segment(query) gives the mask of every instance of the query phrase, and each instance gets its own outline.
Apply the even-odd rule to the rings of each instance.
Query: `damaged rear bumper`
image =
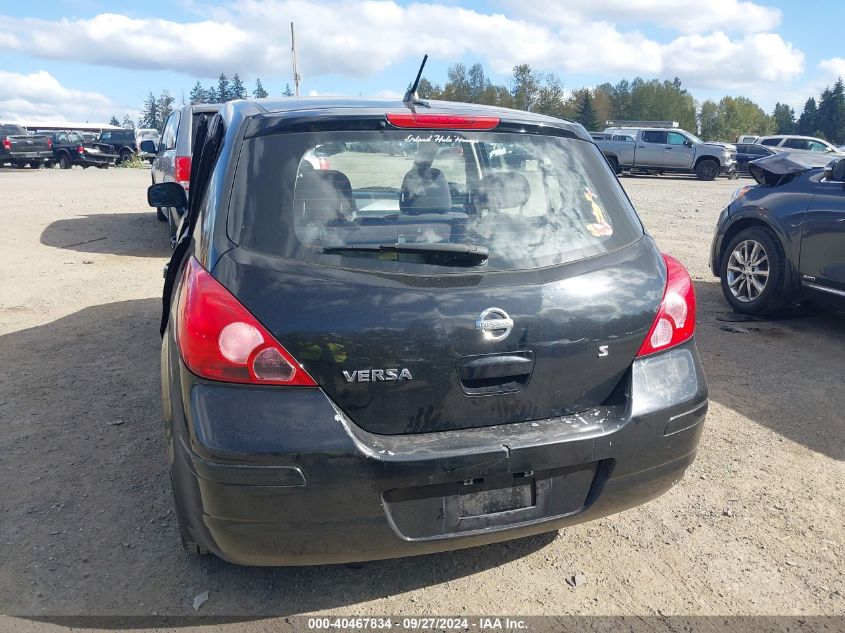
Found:
[[[707,386],[692,342],[672,350],[635,361],[620,401],[575,415],[499,426],[436,433],[390,436],[372,434],[355,425],[318,389],[284,390],[226,386],[199,380],[178,363],[174,368],[178,394],[165,390],[165,415],[172,411],[170,453],[175,489],[191,539],[228,561],[253,565],[289,565],[335,563],[423,554],[522,537],[609,515],[652,499],[675,485],[693,460],[707,407]]]

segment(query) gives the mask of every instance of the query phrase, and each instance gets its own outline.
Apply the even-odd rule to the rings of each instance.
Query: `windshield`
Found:
[[[699,138],[695,135],[689,132],[685,131],[684,130],[684,134],[692,141],[696,144],[700,144],[704,142]]]
[[[493,270],[518,270],[557,265],[624,247],[642,235],[642,229],[626,197],[594,145],[580,140],[541,135],[478,133],[385,131],[284,134],[246,140],[239,160],[230,207],[229,234],[239,244],[285,258],[344,267],[411,272],[454,272],[457,267]],[[483,252],[487,257],[465,255]]]

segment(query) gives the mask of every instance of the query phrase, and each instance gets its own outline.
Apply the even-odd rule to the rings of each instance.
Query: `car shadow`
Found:
[[[150,614],[181,617],[166,623],[171,626],[197,625],[191,604],[195,595],[210,591],[200,615],[242,620],[323,610],[399,594],[475,574],[530,554],[553,541],[555,533],[455,552],[362,564],[296,568],[249,568],[232,565],[212,557],[197,559],[182,551],[173,513],[159,394],[159,299],[152,298],[93,306],[44,325],[0,336],[0,417],[0,459],[4,492],[0,497],[0,543],[5,544],[0,582],[0,612],[69,626],[134,628],[151,625]]]
[[[711,399],[780,434],[813,450],[838,460],[845,460],[845,429],[842,424],[845,398],[842,382],[845,371],[845,312],[806,303],[769,318],[749,318],[734,312],[723,297],[719,283],[699,281],[696,285],[698,312],[697,343],[710,389]]]
[[[47,246],[87,253],[109,254],[140,257],[170,257],[170,251],[167,224],[158,221],[152,208],[149,212],[133,213],[97,213],[56,220],[46,227],[40,237],[41,243]]]

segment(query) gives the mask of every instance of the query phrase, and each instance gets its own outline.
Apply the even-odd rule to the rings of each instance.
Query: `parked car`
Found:
[[[151,176],[153,184],[164,182],[177,182],[189,193],[194,132],[201,121],[209,119],[221,109],[220,104],[202,104],[200,105],[186,105],[172,112],[166,120],[159,142],[155,143],[150,140],[141,141],[139,149],[153,155],[151,163]],[[171,241],[171,245],[175,244],[176,233],[181,217],[181,210],[176,208],[156,208],[157,218],[163,222],[168,222]]]
[[[9,164],[15,167],[22,168],[28,165],[32,168],[38,168],[46,165],[53,159],[52,145],[52,141],[48,135],[33,135],[28,133],[26,129],[21,126],[13,124],[0,124],[0,165]]]
[[[600,152],[581,126],[548,116],[476,105],[435,102],[414,112],[405,103],[317,98],[230,102],[196,130],[189,197],[176,182],[158,182],[147,191],[150,206],[187,208],[165,279],[162,331],[162,398],[178,521],[186,549],[249,565],[321,564],[421,554],[517,538],[605,516],[650,500],[675,485],[694,458],[707,406],[707,389],[695,345],[695,298],[690,276],[677,260],[658,251]],[[487,159],[493,145],[517,146],[532,159],[493,168]],[[331,169],[315,169],[307,158],[325,144],[332,146]],[[390,144],[407,139],[417,145],[413,159],[388,154]],[[349,150],[358,141],[383,149],[373,154]],[[458,144],[462,153],[438,150]]]
[[[837,148],[823,139],[812,137],[792,135],[775,135],[760,137],[756,142],[767,147],[776,148],[793,153],[798,152],[831,153],[838,153]]]
[[[703,142],[691,133],[678,129],[652,128],[607,128],[604,133],[612,132],[617,137],[629,136],[633,142],[626,140],[596,140],[597,144],[617,174],[623,171],[644,171],[650,173],[695,173],[700,180],[714,180],[719,174],[734,175],[736,168],[736,150],[733,145]]]
[[[160,134],[158,130],[141,128],[143,129],[136,129],[135,132],[136,140],[138,148],[138,155],[144,160],[146,160],[151,163],[155,157],[156,153],[154,152],[145,152],[141,150],[140,145],[144,140],[152,140],[157,148],[160,141]]]
[[[117,156],[111,153],[111,145],[85,141],[81,133],[61,131],[52,133],[53,162],[63,169],[68,169],[75,165],[79,165],[85,168],[92,166],[106,168],[115,163]]]
[[[154,139],[158,131],[145,129],[122,129],[118,130],[104,130],[100,134],[96,142],[108,144],[112,147],[111,153],[119,156],[117,160],[118,164],[126,162],[136,155],[143,159],[150,159],[142,151],[140,145],[143,140]]]
[[[763,314],[776,311],[798,298],[821,298],[845,303],[845,158],[828,162],[825,156],[780,153],[751,162],[749,168],[758,185],[744,187],[738,190],[729,206],[720,215],[711,249],[710,266],[714,275],[720,278],[724,296],[735,311],[748,314]]]
[[[742,135],[737,138],[737,144],[754,144],[758,142],[759,136],[755,135]]]
[[[750,162],[766,156],[769,156],[779,151],[756,143],[741,143],[736,145],[737,172],[746,175],[750,175],[748,167]]]

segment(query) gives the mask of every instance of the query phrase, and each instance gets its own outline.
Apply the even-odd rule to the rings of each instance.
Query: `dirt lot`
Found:
[[[0,262],[0,613],[23,617],[0,620],[0,630],[47,630],[39,616],[104,615],[108,616],[193,615],[193,596],[208,590],[209,597],[199,614],[234,617],[226,631],[268,630],[274,623],[258,618],[305,613],[365,614],[664,614],[845,614],[845,515],[842,498],[845,481],[845,319],[842,314],[804,306],[772,321],[739,321],[728,309],[706,265],[712,229],[737,182],[705,183],[683,178],[624,178],[624,183],[647,226],[662,248],[677,256],[692,270],[699,298],[698,342],[711,389],[711,407],[697,460],[678,487],[644,507],[547,536],[439,555],[350,566],[284,569],[251,569],[185,555],[180,546],[172,509],[160,413],[158,367],[161,270],[169,254],[165,227],[145,204],[148,170],[0,171],[0,208],[5,236]],[[587,583],[572,589],[564,577],[584,573]]]

